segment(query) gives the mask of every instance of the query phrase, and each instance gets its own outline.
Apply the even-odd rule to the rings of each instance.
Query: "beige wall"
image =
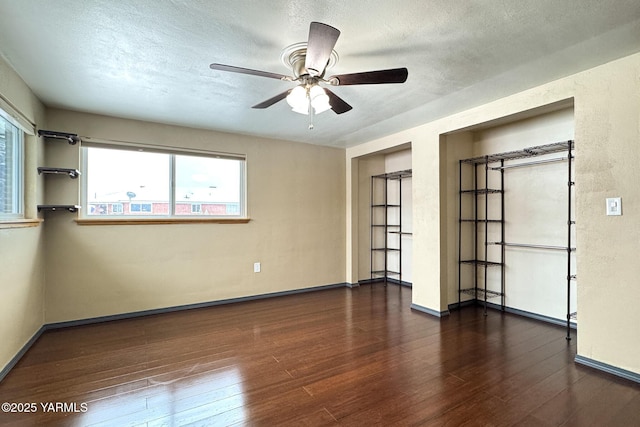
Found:
[[[408,170],[412,168],[411,160],[411,150],[409,149],[399,151],[390,153],[384,156],[385,168],[385,173],[395,172],[404,170]]]
[[[40,328],[44,321],[44,274],[42,245],[43,225],[25,228],[0,228],[0,369],[4,368]],[[0,59],[0,95],[31,122],[40,122],[44,115],[44,108],[17,74]],[[36,206],[42,199],[41,180],[37,173],[37,167],[42,162],[43,156],[42,146],[35,137],[27,136],[25,142],[25,212],[27,218],[37,218]]]
[[[359,260],[359,252],[360,248],[359,239],[362,234],[359,228],[361,223],[358,219],[360,215],[360,183],[359,160],[356,158],[346,159],[346,206],[345,215],[346,219],[345,224],[346,229],[345,274],[346,283],[350,286],[354,285],[358,283],[360,265]]]
[[[440,162],[446,163],[445,135],[480,126],[491,126],[520,119],[573,103],[576,146],[576,227],[578,251],[576,255],[578,276],[577,289],[579,313],[578,355],[640,374],[640,345],[635,326],[640,323],[640,311],[636,310],[640,267],[636,260],[640,247],[640,189],[637,184],[640,179],[640,149],[640,105],[637,95],[640,91],[640,53],[495,101],[473,109],[347,150],[347,160],[393,147],[407,141],[412,141],[414,222],[413,299],[414,304],[437,311],[446,311],[448,302],[449,275],[447,259],[452,253],[447,242],[447,216],[454,215],[447,202],[447,170]],[[605,217],[604,201],[606,197],[622,197],[623,215],[619,217]]]
[[[278,292],[345,282],[345,162],[343,150],[304,144],[255,138],[57,110],[48,112],[49,126],[58,130],[74,132],[94,138],[194,148],[245,154],[247,159],[248,224],[208,224],[80,226],[74,222],[74,214],[56,213],[47,218],[46,243],[47,294],[45,322],[49,323]],[[65,144],[48,146],[47,159],[72,167],[79,161],[78,151]],[[59,188],[48,191],[48,196],[71,202],[77,199],[78,180],[67,180],[56,182]],[[261,262],[261,273],[253,273],[253,262]]]
[[[370,226],[371,222],[371,176],[377,175],[385,173],[385,158],[382,154],[361,159],[359,159],[359,174],[358,178],[359,194],[358,206],[360,215],[357,220],[358,228],[358,265],[359,265],[357,277],[358,280],[366,280],[370,278],[371,266],[371,258],[370,254],[371,240]]]
[[[637,261],[640,250],[640,168],[640,101],[640,53],[582,73],[576,81],[575,127],[577,161],[576,166],[577,197],[576,201],[578,278],[577,283],[579,312],[578,351],[580,355],[635,372],[640,372],[640,342],[637,330],[640,319],[638,304],[640,265]],[[622,197],[623,217],[605,216],[605,201],[606,197]]]

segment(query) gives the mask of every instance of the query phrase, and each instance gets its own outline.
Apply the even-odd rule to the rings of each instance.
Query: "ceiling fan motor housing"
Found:
[[[305,67],[306,53],[306,49],[300,49],[293,52],[289,55],[289,59],[288,61],[294,75],[296,79],[304,75],[310,74]]]

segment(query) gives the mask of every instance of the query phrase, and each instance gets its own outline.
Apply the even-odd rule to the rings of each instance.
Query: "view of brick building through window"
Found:
[[[85,210],[83,214],[89,217],[106,216],[243,216],[244,172],[244,159],[217,156],[193,155],[180,153],[125,149],[110,147],[87,147],[85,153]]]
[[[161,215],[165,216],[170,214],[170,204],[167,202],[130,202],[103,203],[89,203],[89,215]],[[193,203],[176,203],[175,208],[175,215],[238,215],[239,211],[239,207],[238,203],[229,203],[195,202]]]

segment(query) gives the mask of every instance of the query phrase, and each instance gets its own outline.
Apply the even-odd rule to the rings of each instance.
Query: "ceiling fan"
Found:
[[[324,78],[326,70],[334,65],[338,59],[338,55],[333,49],[340,34],[339,30],[329,25],[317,22],[311,22],[309,32],[308,41],[291,45],[284,49],[280,57],[285,66],[292,70],[292,76],[215,63],[210,64],[210,69],[272,78],[290,82],[298,82],[297,86],[251,107],[262,110],[286,98],[293,111],[310,116],[309,129],[313,129],[313,115],[331,109],[337,114],[341,114],[351,110],[352,106],[328,89],[321,87],[320,83],[335,86],[371,84],[405,83],[409,71],[405,68],[399,68],[356,73],[336,75]]]

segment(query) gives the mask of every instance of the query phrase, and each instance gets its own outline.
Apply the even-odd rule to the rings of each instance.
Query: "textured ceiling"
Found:
[[[438,118],[640,51],[640,2],[636,0],[538,0],[534,1],[484,0],[467,1],[431,0],[361,1],[213,0],[0,0],[0,53],[46,105],[108,115],[341,147],[348,147]],[[338,28],[342,33],[336,45],[339,61],[327,74],[339,74],[407,66],[410,78],[403,84],[335,87],[331,89],[355,108],[341,116],[328,111],[315,117],[315,129],[307,130],[307,117],[291,112],[284,100],[263,111],[249,108],[295,85],[291,83],[259,77],[210,70],[209,64],[214,62],[284,74],[290,74],[280,61],[281,50],[292,43],[306,41],[310,21],[319,21]]]

